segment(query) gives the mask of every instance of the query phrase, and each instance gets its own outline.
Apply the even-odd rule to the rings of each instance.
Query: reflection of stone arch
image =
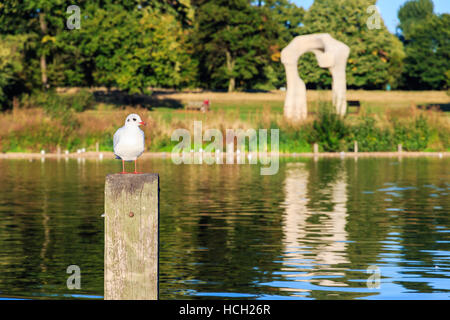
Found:
[[[346,74],[345,70],[348,56],[350,52],[350,48],[343,43],[334,39],[328,34],[312,34],[295,37],[281,52],[281,61],[286,69],[287,89],[284,110],[285,117],[292,120],[300,120],[305,119],[307,115],[306,88],[305,84],[300,78],[298,74],[298,60],[305,52],[313,52],[317,59],[318,63],[321,68],[328,68],[332,75],[332,80],[333,102],[339,115],[344,116],[346,112]]]
[[[285,277],[291,277],[296,271],[307,272],[306,276],[312,277],[319,286],[348,286],[343,278],[344,274],[339,268],[341,264],[349,263],[347,243],[348,235],[346,228],[348,215],[347,210],[347,172],[344,165],[343,171],[339,173],[334,181],[326,185],[323,191],[324,199],[330,198],[329,202],[333,205],[333,210],[319,210],[311,209],[308,193],[308,186],[311,182],[311,172],[300,163],[288,163],[286,167],[286,175],[284,186],[285,200],[283,204],[285,211],[283,218],[283,241],[284,247],[283,262],[285,266],[284,271],[290,271]],[[303,280],[300,273],[293,279],[299,283],[293,285],[295,292],[310,291],[302,285]],[[309,221],[309,218],[319,213],[322,218],[319,223]]]

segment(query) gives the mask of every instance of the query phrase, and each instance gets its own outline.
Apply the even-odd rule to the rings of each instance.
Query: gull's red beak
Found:
[[[142,125],[146,126],[146,123],[143,121],[142,121],[138,123],[140,124],[138,125]]]

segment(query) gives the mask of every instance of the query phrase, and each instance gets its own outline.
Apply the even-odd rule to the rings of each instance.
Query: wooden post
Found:
[[[354,144],[354,152],[357,153],[358,153],[358,143],[355,139]]]
[[[99,142],[97,141],[95,145],[96,151],[97,152],[99,152]]]
[[[398,153],[401,153],[402,151],[402,144],[398,144]]]
[[[110,174],[106,176],[105,193],[105,239],[104,262],[104,300],[158,300],[159,282],[158,278],[159,242],[159,174]]]
[[[313,150],[314,154],[320,153],[319,152],[319,147],[317,143],[314,143],[313,148]]]

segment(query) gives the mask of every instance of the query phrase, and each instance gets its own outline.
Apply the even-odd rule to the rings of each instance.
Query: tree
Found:
[[[295,37],[301,33],[303,17],[306,11],[302,8],[297,6],[292,2],[288,0],[267,0],[260,4],[269,12],[269,13],[274,25],[273,39],[270,39],[271,44],[269,50],[270,57],[269,62],[264,68],[264,72],[266,76],[266,82],[257,84],[255,88],[268,89],[275,89],[285,85],[286,81],[286,77],[284,68],[280,61],[281,50]]]
[[[76,60],[72,60],[72,64],[90,75],[92,83],[109,87],[114,86],[132,93],[140,93],[147,87],[176,87],[185,86],[193,82],[195,78],[196,66],[189,54],[190,48],[186,41],[187,35],[173,14],[163,13],[158,9],[140,6],[129,10],[124,10],[123,6],[116,4],[109,4],[101,8],[95,5],[87,5],[83,11],[90,17],[83,21],[83,26],[78,30],[65,30],[58,39],[63,43],[68,43]],[[67,76],[77,81],[75,73],[68,69]]]
[[[430,0],[415,0],[413,1],[408,1],[400,7],[398,13],[398,17],[400,21],[398,28],[403,36],[410,37],[412,31],[415,24],[428,20],[433,17],[434,3]]]
[[[405,66],[402,79],[404,88],[409,89],[444,89],[448,87],[448,76],[450,68],[450,14],[435,15],[433,11],[433,2],[430,0],[413,0],[405,3],[399,10],[398,15],[400,22],[398,29],[400,30],[400,38],[404,43],[406,55]]]
[[[193,40],[199,61],[201,81],[208,87],[217,89],[227,87],[229,92],[234,91],[236,87],[247,89],[253,88],[254,84],[261,81],[264,77],[264,67],[269,62],[271,39],[273,39],[274,25],[268,12],[265,8],[252,6],[249,0],[206,0],[208,1],[198,1],[195,20],[195,31],[193,35]]]
[[[334,38],[347,44],[351,49],[346,69],[347,75],[347,85],[350,87],[365,88],[369,89],[382,88],[387,84],[396,87],[401,72],[404,55],[402,43],[388,31],[380,16],[380,28],[370,30],[367,25],[367,21],[372,14],[367,12],[368,7],[375,4],[376,0],[315,0],[313,4],[305,14],[303,23],[302,34],[321,33],[328,33]],[[328,88],[331,84],[331,78],[328,71],[318,67],[313,54],[309,53],[300,59],[299,68],[300,77],[308,84],[317,87],[324,86]]]
[[[72,2],[65,0],[31,0],[24,2],[20,0],[13,0],[0,4],[0,34],[27,35],[28,39],[25,52],[26,62],[24,69],[28,76],[30,87],[83,86],[100,85],[115,86],[130,92],[141,92],[145,86],[176,87],[192,84],[195,77],[196,68],[195,61],[191,59],[191,49],[187,43],[187,30],[181,26],[192,23],[193,13],[189,0],[157,0],[153,1],[129,0],[114,1],[110,0],[76,1],[80,9],[81,29],[67,29],[66,22],[70,15],[66,11]]]
[[[6,109],[8,102],[12,97],[16,96],[16,93],[21,91],[20,87],[23,85],[23,59],[24,45],[27,40],[27,36],[0,36],[0,110]]]
[[[14,35],[27,35],[29,44],[27,45],[25,54],[30,64],[25,70],[28,74],[29,81],[34,87],[38,84],[47,89],[49,85],[48,64],[48,58],[51,54],[54,43],[56,30],[61,28],[64,22],[64,13],[63,8],[64,0],[31,0],[27,1],[11,0],[0,4],[0,33]]]

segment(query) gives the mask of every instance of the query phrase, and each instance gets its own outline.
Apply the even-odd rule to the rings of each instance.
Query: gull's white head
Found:
[[[146,125],[146,123],[142,121],[139,115],[135,114],[132,114],[128,115],[125,121],[125,126],[134,126],[138,127],[141,125]]]

